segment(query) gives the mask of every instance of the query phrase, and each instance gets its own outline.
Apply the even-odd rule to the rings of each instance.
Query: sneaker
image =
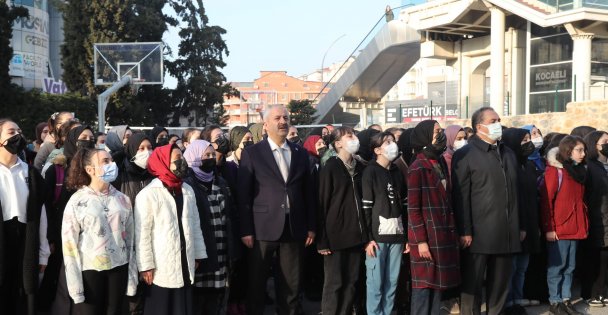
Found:
[[[530,306],[530,300],[526,299],[517,299],[513,301],[513,302],[514,305],[518,305],[523,307]]]
[[[603,302],[602,301],[601,296],[600,298],[590,299],[586,300],[587,304],[591,307],[603,307],[605,306]]]
[[[550,314],[557,315],[569,315],[564,304],[565,303],[556,303],[550,305],[549,310]]]
[[[441,310],[448,314],[460,314],[460,308],[457,299],[450,299],[450,300],[442,302]]]
[[[570,301],[565,301],[563,304],[568,314],[573,315],[584,315],[584,313],[578,311]]]

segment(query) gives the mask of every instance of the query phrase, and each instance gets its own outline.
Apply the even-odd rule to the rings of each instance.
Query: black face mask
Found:
[[[326,136],[322,136],[323,141],[324,141],[326,146],[330,144],[330,135],[324,135]]]
[[[292,142],[290,143],[295,143],[299,144],[301,140],[299,136],[295,136],[296,137],[289,138],[288,141]]]
[[[10,153],[14,155],[16,155],[26,149],[27,143],[25,139],[21,134],[16,134],[4,142],[3,147]]]
[[[608,157],[608,143],[601,145],[602,149],[601,148],[600,153],[606,157]]]
[[[78,150],[83,149],[93,149],[95,146],[95,142],[91,140],[77,140],[76,146]]]
[[[447,146],[447,139],[444,132],[441,132],[436,135],[435,140],[435,144],[432,144],[433,149],[437,154],[441,154],[446,150]]]
[[[530,141],[521,145],[521,152],[522,156],[526,158],[532,154],[535,150],[535,147],[533,142]]]
[[[250,140],[251,141],[247,141],[243,142],[243,148],[245,148],[254,144],[254,142]]]
[[[157,146],[163,146],[169,144],[169,139],[166,137],[161,137],[163,138],[158,138],[157,142]]]
[[[182,159],[172,162],[176,165],[176,169],[171,172],[177,177],[181,179],[185,178],[188,174],[188,165],[186,161],[187,160]]]
[[[224,137],[219,137],[215,142],[217,146],[217,147],[216,151],[224,155],[228,153],[230,150],[229,144],[228,140]]]
[[[326,151],[327,151],[327,147],[322,147],[324,148],[321,148],[317,150],[319,157],[323,157]]]
[[[216,159],[214,158],[210,158],[212,159],[203,159],[201,162],[201,166],[198,168],[202,169],[200,170],[206,173],[210,173],[214,171],[216,166]]]

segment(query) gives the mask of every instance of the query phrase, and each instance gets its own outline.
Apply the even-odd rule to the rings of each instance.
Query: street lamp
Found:
[[[346,36],[346,34],[342,34],[342,35],[335,39],[328,48],[325,52],[322,60],[321,67],[321,83],[325,82],[324,81],[324,63],[326,56],[329,51],[337,41]]]

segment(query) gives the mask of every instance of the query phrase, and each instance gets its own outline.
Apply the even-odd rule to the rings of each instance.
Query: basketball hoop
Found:
[[[138,94],[139,90],[142,85],[142,80],[138,79],[132,79],[130,84],[129,85],[130,93],[134,96],[136,96]]]

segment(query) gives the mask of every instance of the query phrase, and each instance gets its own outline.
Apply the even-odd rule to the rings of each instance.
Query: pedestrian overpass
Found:
[[[334,114],[341,111],[340,102],[349,103],[361,106],[377,104],[382,98],[410,69],[420,58],[421,37],[418,31],[404,22],[396,19],[385,24],[361,52],[354,61],[334,85],[326,96],[322,98],[317,106],[317,116],[316,123],[332,123]]]

